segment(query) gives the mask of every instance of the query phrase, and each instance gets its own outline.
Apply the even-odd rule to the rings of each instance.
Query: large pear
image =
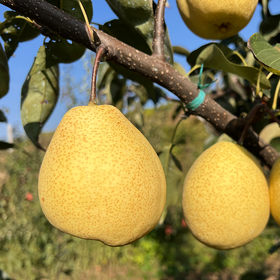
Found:
[[[182,18],[189,29],[194,33],[200,37],[207,39],[221,40],[235,35],[248,24],[252,17],[258,3],[258,0],[177,0],[177,5]]]
[[[255,157],[244,148],[236,144],[228,142],[218,142],[203,152],[194,163],[188,173],[184,182],[183,197],[182,201],[184,218],[190,230],[197,239],[208,246],[218,249],[231,249],[242,246],[248,243],[258,236],[266,226],[270,212],[268,185],[263,172]]]
[[[280,224],[280,158],[278,159],[277,159],[273,166],[271,170],[269,181],[269,192],[270,196],[271,212],[272,216],[279,226]]]
[[[89,106],[81,106],[73,108],[65,114],[53,137],[45,155],[39,174],[39,197],[42,209],[49,222],[62,231],[81,238],[97,240],[111,246],[120,246],[131,243],[149,233],[159,221],[165,205],[166,197],[166,183],[162,166],[156,153],[144,136],[130,123],[118,109],[109,105],[96,105],[90,102]]]

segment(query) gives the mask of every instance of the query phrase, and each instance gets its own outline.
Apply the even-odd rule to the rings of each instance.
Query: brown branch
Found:
[[[172,66],[155,56],[150,56],[137,50],[110,36],[92,27],[94,38],[94,43],[90,40],[87,32],[87,28],[85,23],[76,19],[70,15],[56,8],[44,0],[30,0],[26,1],[20,0],[0,0],[0,3],[34,20],[39,24],[47,27],[52,31],[67,39],[77,42],[91,50],[96,51],[96,49],[102,42],[107,48],[106,59],[111,61],[139,74],[149,79],[173,93],[182,101],[187,104],[193,100],[199,93],[197,86],[192,83],[186,78],[178,73]],[[223,108],[207,95],[205,101],[192,113],[201,116],[210,123],[218,130],[227,134],[234,139],[238,141],[245,125],[244,119],[238,119],[233,115]],[[267,166],[271,167],[279,155],[277,151],[261,139],[258,136],[252,129],[249,129],[244,140],[244,146],[250,151],[260,158]]]
[[[160,59],[165,60],[164,55],[164,39],[165,35],[164,22],[164,14],[165,10],[166,0],[158,0],[158,2],[155,15],[155,21],[153,39],[153,55],[158,57],[158,59]]]
[[[257,113],[260,112],[262,104],[256,104],[251,111],[244,119],[246,122],[246,124],[237,143],[240,145],[242,145],[247,133],[247,132],[252,125],[254,123],[255,123]],[[264,114],[262,111],[262,116],[263,118]]]
[[[104,45],[102,44],[97,48],[96,55],[93,67],[92,76],[91,89],[91,93],[89,103],[96,103],[96,86],[98,67],[99,69],[99,64],[103,55],[107,52],[107,47]]]

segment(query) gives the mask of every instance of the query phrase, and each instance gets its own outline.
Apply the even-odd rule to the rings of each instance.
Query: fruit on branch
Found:
[[[187,175],[184,184],[182,205],[185,220],[190,230],[197,239],[208,246],[218,249],[231,249],[242,246],[256,238],[262,232],[266,225],[270,214],[269,195],[267,182],[261,167],[254,156],[244,148],[234,143],[222,141],[217,143],[206,150],[202,153],[192,166]]]
[[[81,238],[87,239],[98,240],[110,246],[120,246],[128,244],[142,237],[151,231],[159,221],[165,205],[166,197],[166,183],[162,166],[156,153],[145,137],[130,123],[118,109],[109,105],[97,105],[91,102],[86,106],[75,107],[66,113],[56,131],[46,152],[39,174],[39,197],[42,209],[49,222],[62,231]]]
[[[258,0],[228,0],[224,1],[218,0],[176,0],[178,8],[182,18],[187,26],[192,32],[201,37],[207,39],[221,40],[235,35],[248,24],[252,17],[257,6]]]
[[[277,223],[279,226],[280,224],[280,159],[277,159],[273,166],[271,170],[269,181],[269,190],[271,209],[271,213],[274,219]]]

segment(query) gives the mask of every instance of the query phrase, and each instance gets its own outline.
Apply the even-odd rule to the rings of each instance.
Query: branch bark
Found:
[[[155,16],[155,20],[153,40],[153,56],[159,57],[157,58],[163,60],[164,60],[164,38],[165,34],[164,25],[164,16],[165,10],[166,0],[159,0],[158,3],[156,10]]]
[[[75,18],[50,4],[44,0],[0,0],[0,3],[30,18],[39,24],[48,28],[53,32],[65,38],[76,42],[95,52],[101,43],[107,47],[106,59],[111,61],[139,74],[149,79],[173,93],[182,101],[186,104],[190,103],[199,93],[197,86],[192,83],[186,78],[178,73],[175,69],[166,62],[153,55],[149,56],[93,27],[94,43],[89,38],[87,28],[85,23]],[[246,123],[243,119],[237,118],[222,107],[207,95],[205,101],[196,110],[191,113],[202,117],[214,126],[218,131],[226,133],[231,137],[237,141],[241,134]],[[267,143],[261,139],[251,128],[247,133],[243,143],[246,148],[260,158],[263,163],[271,167],[280,154]]]

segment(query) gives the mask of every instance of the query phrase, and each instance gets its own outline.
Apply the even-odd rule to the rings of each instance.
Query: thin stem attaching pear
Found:
[[[88,106],[89,105],[97,104],[96,103],[96,87],[97,75],[99,64],[103,55],[107,52],[107,47],[101,44],[98,48],[96,52],[96,55],[93,67],[92,77],[91,86],[91,93]]]

